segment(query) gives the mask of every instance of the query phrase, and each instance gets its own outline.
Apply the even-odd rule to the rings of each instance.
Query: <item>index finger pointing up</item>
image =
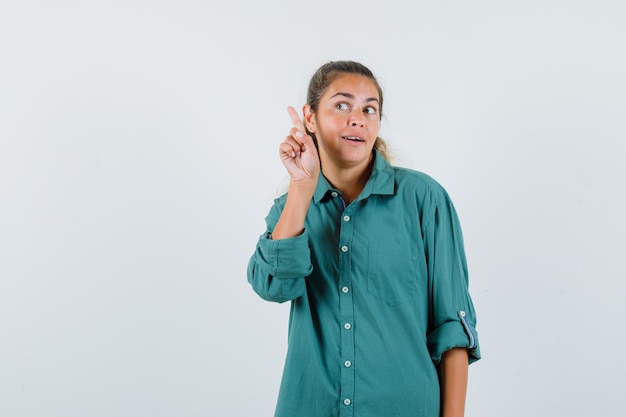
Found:
[[[300,132],[305,133],[305,129],[304,125],[297,112],[292,106],[288,106],[287,109],[288,112],[292,121],[294,127],[300,131]]]

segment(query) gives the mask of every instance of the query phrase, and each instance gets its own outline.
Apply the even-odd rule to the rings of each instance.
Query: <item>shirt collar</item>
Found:
[[[394,182],[394,171],[390,164],[375,150],[373,150],[374,164],[370,177],[364,187],[356,201],[361,200],[366,198],[373,194],[386,195],[393,195],[395,190]],[[336,191],[324,176],[322,172],[320,172],[318,181],[315,192],[313,196],[315,203],[319,203],[325,196],[334,191]]]

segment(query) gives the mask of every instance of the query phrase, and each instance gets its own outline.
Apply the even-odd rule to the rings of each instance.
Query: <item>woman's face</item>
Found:
[[[327,167],[330,162],[338,168],[361,167],[366,168],[371,158],[371,153],[380,128],[380,105],[378,91],[374,82],[369,78],[355,74],[340,74],[330,85],[321,98],[316,112],[312,113],[308,104],[304,110],[306,127],[316,136],[322,165]]]

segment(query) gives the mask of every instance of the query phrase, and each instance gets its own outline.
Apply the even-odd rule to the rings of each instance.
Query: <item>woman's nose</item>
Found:
[[[360,112],[354,112],[351,116],[350,120],[349,125],[353,127],[360,126],[362,127],[364,125],[363,116]]]

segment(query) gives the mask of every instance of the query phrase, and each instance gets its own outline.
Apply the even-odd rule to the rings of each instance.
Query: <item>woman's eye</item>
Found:
[[[366,107],[364,111],[365,113],[370,114],[376,114],[377,112],[376,108],[372,107]]]
[[[349,108],[347,104],[345,103],[338,103],[336,106],[337,109],[342,110],[347,110]]]

